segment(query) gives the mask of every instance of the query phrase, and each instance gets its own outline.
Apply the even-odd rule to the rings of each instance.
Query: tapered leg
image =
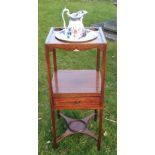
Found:
[[[57,115],[59,119],[60,117],[60,110],[57,110]]]
[[[96,64],[96,70],[99,71],[100,67],[100,49],[98,47],[97,51]]]
[[[103,110],[100,110],[99,117],[99,124],[98,137],[97,149],[100,150],[101,141],[102,135],[102,122]]]
[[[56,132],[55,119],[55,111],[56,110],[52,109],[52,122],[53,136],[53,147],[56,148],[57,147],[56,138]]]
[[[94,118],[95,122],[97,119],[97,115],[98,113],[96,109],[95,112]]]
[[[101,49],[97,48],[96,62],[96,70],[99,71],[100,69],[100,50]],[[97,109],[93,112],[95,112],[95,116],[94,119],[96,122],[97,118]],[[96,78],[96,79],[100,78],[98,77],[99,75],[97,73]],[[98,87],[98,80],[95,82],[97,82],[96,84]],[[97,89],[98,89],[98,88],[97,87]]]
[[[55,73],[57,71],[57,67],[56,56],[56,49],[53,49],[52,53],[53,51],[53,59],[54,69]]]
[[[102,135],[102,120],[103,114],[104,104],[104,90],[105,76],[106,62],[106,55],[107,45],[105,45],[102,50],[102,66],[101,81],[101,103],[103,107],[102,111],[101,109],[99,115],[99,123],[98,138],[98,142],[97,147],[99,151],[100,149]]]
[[[55,74],[53,75],[55,75],[56,85],[56,91],[58,91],[58,85],[57,72],[57,67],[56,54],[56,49],[53,49],[52,53],[53,51],[53,60],[54,70]],[[59,119],[60,117],[60,110],[57,110],[57,115]]]
[[[50,51],[48,47],[49,46],[45,46],[46,54],[46,60],[47,64],[48,76],[49,89],[50,95],[50,100],[51,114],[52,124],[53,138],[53,146],[55,149],[57,145],[55,144],[57,144],[56,141],[56,132],[55,119],[55,115],[54,102],[53,98],[52,83],[51,75],[50,62],[50,57],[49,53]]]

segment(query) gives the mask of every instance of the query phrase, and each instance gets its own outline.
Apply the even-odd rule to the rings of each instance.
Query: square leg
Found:
[[[97,149],[100,150],[101,141],[102,135],[102,122],[103,110],[100,110],[99,117],[99,125],[98,134],[98,138]]]

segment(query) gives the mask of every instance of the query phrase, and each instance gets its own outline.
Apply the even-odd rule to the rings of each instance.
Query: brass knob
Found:
[[[80,103],[80,101],[76,101],[73,103],[78,104]]]

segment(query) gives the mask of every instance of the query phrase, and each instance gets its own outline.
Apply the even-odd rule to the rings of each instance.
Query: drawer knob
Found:
[[[76,101],[73,103],[78,104],[80,103],[80,101]]]

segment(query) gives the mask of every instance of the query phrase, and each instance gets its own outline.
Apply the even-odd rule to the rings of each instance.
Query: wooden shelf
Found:
[[[56,72],[54,72],[52,81],[54,97],[69,97],[86,96],[100,96],[101,94],[101,81],[100,72],[95,70],[59,70]]]

